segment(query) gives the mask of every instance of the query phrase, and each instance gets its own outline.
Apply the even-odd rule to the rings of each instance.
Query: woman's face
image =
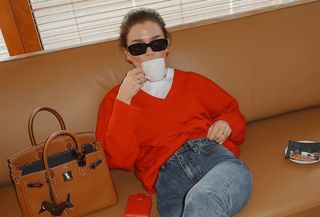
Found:
[[[156,39],[162,38],[166,38],[165,37],[161,28],[157,23],[151,21],[147,21],[143,23],[134,24],[136,25],[132,26],[127,36],[127,46],[129,46],[136,43],[148,43]],[[166,58],[168,52],[168,48],[162,51],[156,52],[155,52],[149,47],[148,46],[146,53],[141,55],[135,56],[131,55],[128,50],[129,49],[124,49],[125,55],[126,53],[127,60],[132,62],[136,67],[140,67],[141,63],[152,59],[161,58]]]

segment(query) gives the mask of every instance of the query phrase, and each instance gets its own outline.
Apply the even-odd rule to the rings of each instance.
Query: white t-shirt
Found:
[[[167,95],[171,88],[173,80],[174,74],[174,69],[172,68],[167,68],[166,71],[166,76],[163,80],[155,82],[148,82],[150,81],[145,82],[142,88],[141,89],[150,95],[151,95],[158,98],[164,99]]]

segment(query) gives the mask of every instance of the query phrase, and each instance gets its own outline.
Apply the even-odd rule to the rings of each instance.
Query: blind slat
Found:
[[[217,17],[221,17],[232,14],[247,11],[254,10],[265,7],[289,3],[298,0],[29,0],[39,32],[39,34],[45,50],[50,49],[73,45],[85,42],[91,42],[113,38],[117,38],[119,34],[119,27],[124,15],[131,9],[135,7],[144,7],[156,9],[163,17],[168,27],[186,24]]]
[[[1,28],[0,31],[0,60],[8,58],[10,56],[5,43],[2,33]]]

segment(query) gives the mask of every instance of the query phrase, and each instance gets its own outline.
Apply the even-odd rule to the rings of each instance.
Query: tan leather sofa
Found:
[[[319,164],[307,165],[299,165],[284,159],[284,150],[289,139],[296,140],[320,140],[320,66],[319,62],[320,58],[320,1],[312,3],[200,27],[172,32],[173,41],[169,58],[170,65],[181,69],[195,71],[204,75],[215,81],[239,100],[241,109],[248,121],[246,140],[241,149],[242,153],[240,158],[244,160],[253,172],[254,183],[252,196],[244,210],[239,213],[236,217],[307,217],[320,216],[320,200],[319,187],[320,173]],[[21,217],[13,186],[10,181],[6,159],[18,151],[30,145],[27,130],[27,120],[33,109],[39,106],[50,106],[58,110],[64,118],[68,129],[75,132],[95,130],[96,118],[99,102],[110,88],[121,81],[125,73],[130,67],[119,50],[117,42],[113,41],[27,57],[0,63],[0,97],[1,101],[0,114],[0,142],[1,146],[0,159],[0,216]],[[119,202],[116,206],[102,210],[90,215],[90,217],[118,217],[123,216],[128,194],[144,192],[132,172],[111,171],[119,196]],[[49,115],[40,113],[35,122],[35,132],[38,141],[44,141],[48,135],[59,128],[58,122]],[[153,201],[152,217],[160,216],[156,210],[156,197]]]

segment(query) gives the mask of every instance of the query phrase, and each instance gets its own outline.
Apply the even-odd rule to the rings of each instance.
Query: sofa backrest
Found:
[[[279,10],[205,26],[172,32],[172,39],[168,64],[172,67],[198,72],[212,79],[238,99],[241,109],[248,121],[251,121],[294,110],[312,106],[320,103],[320,66],[319,62],[320,50],[320,29],[315,27],[320,23],[320,1],[313,3]],[[1,146],[0,159],[0,183],[9,182],[9,174],[6,159],[18,151],[30,146],[27,128],[28,118],[34,108],[41,106],[49,106],[55,108],[63,117],[69,130],[76,132],[83,131],[94,131],[99,103],[109,89],[121,81],[125,74],[131,67],[126,61],[118,46],[117,40],[103,43],[36,55],[4,62],[0,62],[0,97],[1,101],[0,114],[0,142]],[[59,128],[57,121],[48,114],[40,113],[35,120],[35,134],[38,142],[44,141],[48,135]]]

